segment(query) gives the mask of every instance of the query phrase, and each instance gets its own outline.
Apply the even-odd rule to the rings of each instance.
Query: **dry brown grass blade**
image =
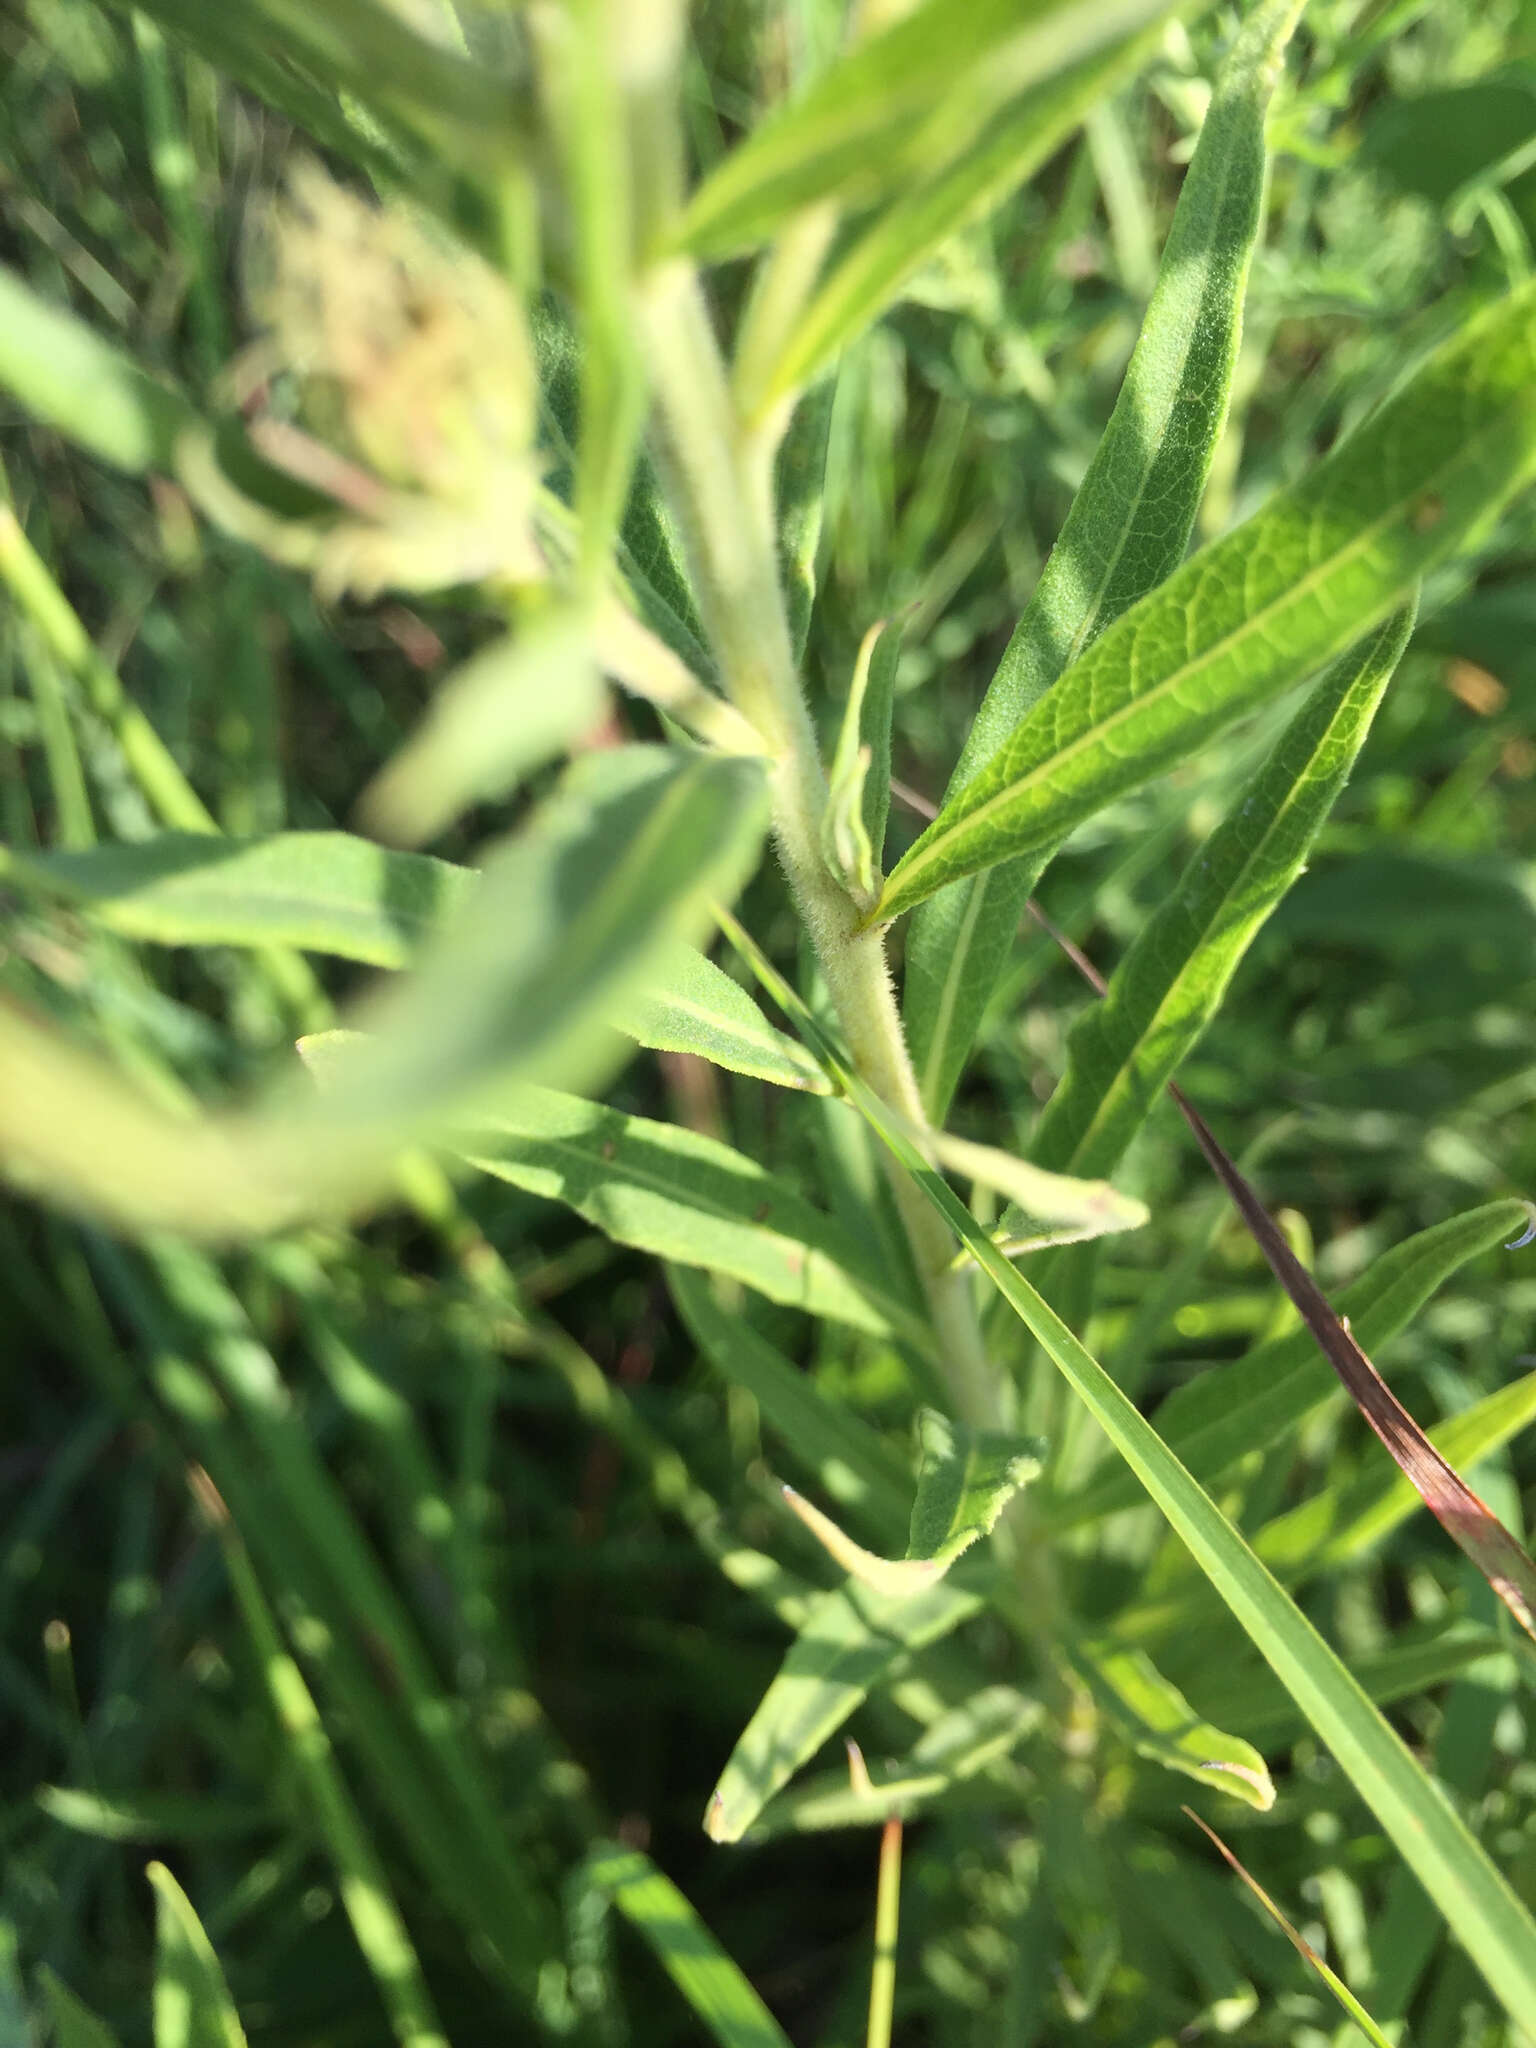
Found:
[[[1486,1579],[1526,1632],[1536,1639],[1536,1562],[1442,1457],[1379,1374],[1304,1266],[1300,1263],[1252,1187],[1182,1091],[1170,1081],[1168,1091],[1273,1272],[1358,1408],[1422,1501]],[[1108,984],[1079,948],[1030,900],[1029,912],[1101,997]]]

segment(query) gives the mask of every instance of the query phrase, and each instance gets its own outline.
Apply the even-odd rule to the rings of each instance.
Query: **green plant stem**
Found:
[[[889,2048],[893,2018],[899,1914],[903,1825],[899,1816],[893,1815],[883,1824],[877,1882],[874,1953],[865,2048]]]
[[[652,272],[639,295],[659,415],[655,441],[658,464],[684,531],[704,620],[728,695],[762,735],[769,754],[775,839],[797,908],[812,939],[832,1003],[857,1069],[884,1101],[921,1130],[927,1122],[904,1038],[880,932],[859,930],[861,910],[823,859],[821,829],[828,792],[816,738],[799,683],[777,570],[772,511],[772,440],[743,432],[695,272],[688,263],[673,259]],[[966,1276],[951,1271],[953,1245],[908,1177],[895,1174],[891,1181],[940,1341],[950,1395],[963,1418],[986,1426],[1000,1419],[999,1389],[986,1358]]]

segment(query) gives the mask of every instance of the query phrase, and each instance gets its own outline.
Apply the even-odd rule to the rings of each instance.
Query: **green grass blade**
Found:
[[[615,1240],[678,1263],[724,1273],[781,1302],[873,1332],[923,1337],[921,1318],[877,1262],[831,1219],[747,1156],[711,1137],[547,1089],[506,1091],[468,1120],[455,1146],[471,1165],[538,1195],[565,1203]]]
[[[981,1596],[942,1582],[917,1593],[883,1593],[852,1579],[843,1586],[820,1595],[728,1760],[706,1812],[705,1829],[716,1842],[737,1842],[774,1794],[835,1733],[875,1687],[895,1677],[915,1652],[941,1638],[982,1609]]]
[[[1085,1011],[1070,1035],[1066,1069],[1032,1136],[1030,1158],[1048,1170],[1102,1176],[1113,1171],[1170,1079],[1206,1031],[1247,948],[1302,869],[1308,851],[1344,785],[1412,630],[1412,607],[1394,615],[1338,662],[1308,698],[1258,772],[1136,939],[1112,977],[1104,1000]]]
[[[155,2048],[246,2048],[246,2041],[213,1948],[191,1904],[171,1873],[160,1863],[150,1863],[147,1874],[156,1894],[157,1947],[153,2004]]]
[[[788,2048],[788,2040],[736,1964],[721,1949],[681,1892],[641,1852],[616,1845],[599,1845],[589,1857],[584,1868],[642,1936],[683,1995],[691,2011],[720,2048]]]
[[[721,255],[763,242],[803,209],[833,199],[850,206],[868,203],[882,191],[942,164],[969,144],[979,125],[1016,95],[1167,11],[1164,0],[978,0],[958,11],[945,0],[925,0],[892,25],[856,45],[843,59],[823,70],[795,100],[769,114],[699,187],[683,219],[681,239],[698,254]]]
[[[1249,261],[1260,230],[1265,164],[1264,118],[1300,0],[1270,0],[1250,17],[1220,75],[1170,228],[1159,276],[1114,412],[1045,569],[978,712],[947,793],[947,806],[989,765],[1027,713],[1107,626],[1172,573],[1182,559],[1223,427],[1239,343]],[[904,1010],[929,1117],[940,1123],[1051,841],[1041,840],[1036,860],[986,873],[946,890],[921,912],[909,933]]]
[[[861,1110],[1087,1408],[1291,1696],[1430,1896],[1505,2009],[1517,2016],[1536,2009],[1536,1922],[1446,1797],[1330,1647],[1167,1444],[1037,1292],[1013,1269],[869,1088],[853,1073],[808,1009],[786,985],[779,984],[783,1005]]]
[[[205,1506],[213,1515],[235,1595],[288,1750],[329,1851],[354,1936],[376,1982],[400,2048],[447,2048],[416,1956],[379,1859],[334,1756],[323,1723],[299,1667],[286,1652],[246,1550],[230,1528],[227,1511],[206,1481],[199,1490]]]
[[[921,901],[947,882],[1056,843],[1095,810],[1185,758],[1234,718],[1267,702],[1333,658],[1405,600],[1419,578],[1477,535],[1536,470],[1536,283],[1484,309],[1430,357],[1368,421],[1295,487],[1277,494],[1249,521],[1200,553],[1104,632],[1014,730],[987,766],[953,797],[894,872],[875,914],[883,920]]]
[[[57,2048],[119,2048],[118,2037],[107,2025],[94,2015],[52,1971],[45,1966],[37,1974]]]
[[[863,1515],[888,1541],[896,1542],[909,1520],[910,1478],[883,1438],[851,1410],[820,1395],[810,1374],[796,1368],[746,1322],[722,1309],[708,1283],[685,1266],[667,1266],[668,1287],[685,1325],[713,1366],[730,1383],[744,1388],[755,1398],[767,1423],[833,1499]]]
[[[1536,1923],[1458,1814],[1369,1699],[1343,1661],[1316,1631],[1207,1495],[1105,1372],[1029,1285],[1008,1265],[937,1176],[922,1168],[923,1184],[938,1208],[1085,1403],[1294,1699],[1439,1908],[1496,1995],[1514,2016],[1536,2009]]]
[[[836,259],[799,320],[783,354],[765,379],[765,408],[806,386],[898,296],[906,283],[950,237],[983,216],[1037,171],[1062,145],[1089,107],[1132,72],[1156,45],[1160,25],[1117,42],[1022,95],[979,134],[973,146],[933,178],[889,201]]]
[[[1198,1478],[1210,1482],[1256,1445],[1269,1446],[1323,1402],[1343,1392],[1308,1331],[1300,1329],[1264,1343],[1233,1365],[1215,1368],[1166,1397],[1153,1418],[1158,1434]],[[1524,1203],[1504,1199],[1433,1226],[1386,1253],[1338,1295],[1338,1305],[1363,1347],[1374,1354],[1402,1330],[1430,1297],[1463,1264],[1520,1232],[1528,1218]],[[1131,1474],[1115,1470],[1045,1510],[1052,1527],[1063,1531],[1137,1504],[1141,1493]]]

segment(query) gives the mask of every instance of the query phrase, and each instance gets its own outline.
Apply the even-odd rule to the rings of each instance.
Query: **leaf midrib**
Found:
[[[934,840],[926,852],[913,851],[905,878],[897,871],[892,878],[908,885],[935,862],[961,831],[972,831],[999,810],[1008,807],[1039,782],[1134,717],[1157,704],[1251,636],[1261,635],[1264,624],[1368,549],[1385,532],[1401,521],[1406,505],[1433,496],[1438,483],[1468,465],[1473,452],[1505,431],[1508,418],[1530,402],[1527,397],[1511,400],[1495,419],[1469,437],[1451,458],[1423,478],[1393,506],[1255,612],[1247,614],[1238,626],[1150,687],[1092,723],[1082,733],[1034,763],[1016,779],[955,821],[943,837]],[[1336,631],[1339,643],[1356,636],[1389,611],[1401,592],[1395,588],[1383,599],[1380,613],[1363,628],[1358,620]],[[1007,859],[1031,851],[1036,841],[1000,858]],[[1313,668],[1329,656],[1326,646],[1312,659]]]

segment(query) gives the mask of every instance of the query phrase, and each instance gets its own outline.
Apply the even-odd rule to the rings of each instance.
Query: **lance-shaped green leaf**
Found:
[[[941,1582],[915,1594],[886,1594],[853,1580],[820,1596],[731,1755],[706,1811],[705,1831],[718,1842],[736,1842],[789,1777],[831,1737],[875,1687],[899,1675],[915,1652],[945,1635],[981,1609],[981,1597]]]
[[[146,1872],[156,1896],[156,1952],[153,2006],[155,2048],[246,2048],[246,2041],[215,1951],[192,1905],[171,1873],[161,1863],[151,1863]]]
[[[540,1196],[565,1203],[614,1240],[682,1264],[727,1274],[775,1300],[882,1334],[898,1333],[927,1348],[932,1345],[915,1306],[896,1290],[880,1264],[833,1220],[747,1156],[706,1135],[622,1112],[551,1090],[521,1087],[498,1093],[466,1118],[453,1146],[472,1165]]]
[[[954,1562],[982,1536],[991,1531],[1008,1500],[1042,1469],[1041,1446],[1018,1438],[957,1423],[930,1409],[919,1411],[918,1428],[921,1459],[905,1557],[896,1560],[872,1553],[849,1537],[838,1524],[786,1485],[782,1490],[787,1503],[844,1571],[877,1591],[897,1596],[918,1591],[942,1578]]]
[[[1536,1922],[1441,1789],[1367,1697],[1354,1675],[1308,1621],[1243,1538],[1116,1383],[1033,1288],[1009,1264],[794,992],[785,987],[780,1001],[851,1099],[1077,1394],[1336,1759],[1508,2012],[1517,2016],[1536,2009]]]
[[[1144,1652],[1111,1644],[1069,1643],[1068,1658],[1107,1714],[1126,1735],[1138,1753],[1168,1768],[1217,1787],[1263,1812],[1272,1808],[1276,1795],[1264,1758],[1252,1745],[1203,1721],[1177,1688],[1156,1667]]]
[[[294,832],[236,841],[187,832],[43,855],[0,848],[0,877],[76,908],[93,921],[126,937],[169,946],[286,946],[397,970],[409,965],[429,938],[463,907],[479,878],[475,872],[426,855],[398,852],[342,832]],[[642,989],[614,1013],[614,1027],[653,1049],[693,1053],[736,1072],[811,1093],[827,1094],[832,1086],[803,1047],[772,1026],[751,996],[695,948],[670,945],[646,974]]]
[[[1269,0],[1247,22],[1221,72],[1173,219],[1153,295],[1114,412],[1048,562],[978,712],[947,793],[946,808],[988,767],[1029,711],[1106,627],[1171,574],[1182,559],[1223,427],[1239,344],[1248,269],[1262,217],[1265,114],[1300,0]],[[935,896],[914,922],[907,944],[905,1010],[919,1080],[931,1120],[941,1121],[1006,958],[1023,905],[1055,842],[1047,834],[1031,860],[989,869]]]
[[[980,126],[1014,97],[1167,11],[1167,0],[1099,0],[1091,7],[1074,0],[977,0],[957,10],[946,0],[925,0],[886,29],[859,42],[841,60],[823,70],[797,98],[767,116],[701,185],[684,217],[680,239],[697,252],[720,255],[767,240],[801,209],[833,199],[856,206],[949,161],[971,142]]]
[[[967,1179],[1004,1195],[1017,1215],[1063,1230],[1078,1240],[1142,1227],[1148,1220],[1147,1207],[1135,1198],[1124,1196],[1104,1180],[1086,1180],[1051,1172],[995,1147],[981,1145],[945,1132],[925,1133],[924,1142],[943,1165]],[[1016,1243],[1009,1245],[1010,1257],[1026,1246]]]
[[[582,1867],[644,1938],[718,2048],[790,2048],[787,2039],[741,1971],[716,1942],[684,1895],[638,1850],[599,1843]]]
[[[883,920],[921,901],[944,883],[1060,842],[1085,817],[1189,755],[1223,726],[1302,680],[1386,617],[1425,574],[1474,538],[1536,471],[1536,282],[1487,307],[1427,360],[1371,418],[1294,488],[1279,493],[1252,519],[1206,549],[1107,629],[1030,712],[984,768],[948,803],[893,873],[875,914]]]
[[[749,1845],[786,1834],[878,1826],[894,1813],[907,1817],[913,1810],[942,1801],[949,1805],[963,1788],[1003,1762],[1015,1745],[1038,1726],[1045,1714],[1041,1702],[1002,1685],[983,1687],[933,1723],[905,1758],[885,1766],[867,1765],[861,1775],[853,1765],[815,1774],[776,1798],[745,1834]],[[982,1782],[969,1794],[970,1800],[996,1807],[996,1783]]]
[[[1213,1368],[1167,1396],[1152,1418],[1161,1438],[1197,1476],[1209,1483],[1255,1447],[1269,1447],[1323,1402],[1339,1394],[1338,1382],[1306,1329],[1298,1329],[1262,1344],[1233,1365]],[[1464,1264],[1522,1230],[1528,1215],[1522,1202],[1503,1199],[1433,1226],[1383,1254],[1362,1276],[1338,1294],[1338,1306],[1365,1345],[1376,1352],[1402,1330],[1436,1290]],[[1111,1472],[1045,1511],[1052,1527],[1064,1530],[1138,1504],[1141,1491],[1129,1473]]]
[[[1343,787],[1413,626],[1412,607],[1396,613],[1338,662],[1308,698],[1259,771],[1133,943],[1111,979],[1104,999],[1085,1011],[1070,1035],[1065,1073],[1042,1115],[1029,1149],[1036,1164],[1054,1171],[1101,1174],[1112,1172],[1159,1096],[1215,1017],[1238,965],[1265,920],[1302,870],[1307,852]]]
[[[699,1274],[674,1264],[667,1268],[668,1285],[685,1325],[717,1371],[731,1384],[743,1387],[757,1402],[765,1420],[833,1498],[864,1516],[882,1534],[897,1541],[908,1520],[909,1474],[881,1437],[851,1409],[825,1398],[809,1374],[795,1367],[740,1317],[726,1313]]]
[[[288,946],[390,968],[404,968],[467,901],[476,880],[473,872],[427,856],[397,852],[341,832],[293,832],[242,840],[179,832],[81,850],[33,854],[0,849],[0,878],[17,881],[82,910],[92,921],[126,937],[171,946]]]
[[[488,1085],[506,1075],[586,1080],[612,1063],[616,1040],[609,1019],[644,986],[648,969],[680,938],[699,931],[711,901],[738,888],[756,851],[764,798],[756,767],[658,748],[629,748],[584,758],[523,830],[494,858],[450,927],[425,952],[419,972],[396,982],[360,1011],[372,1033],[322,1099],[281,1091],[266,1109],[189,1120],[170,1116],[50,1029],[11,1006],[0,1007],[0,1044],[10,1085],[0,1093],[0,1169],[40,1193],[132,1229],[172,1229],[207,1238],[248,1235],[358,1203],[388,1184],[400,1146],[445,1130]]]
[[[994,208],[1038,170],[1059,149],[1090,107],[1132,73],[1155,47],[1162,30],[1160,23],[1116,42],[1027,92],[977,132],[974,142],[938,174],[896,194],[834,259],[766,380],[763,404],[770,407],[809,383],[899,295],[904,285],[953,235]]]
[[[804,1047],[771,1025],[754,999],[727,973],[694,948],[679,946],[668,952],[639,996],[614,1017],[618,1027],[649,1048],[697,1055],[729,1070],[805,1092],[826,1095],[833,1086]]]

